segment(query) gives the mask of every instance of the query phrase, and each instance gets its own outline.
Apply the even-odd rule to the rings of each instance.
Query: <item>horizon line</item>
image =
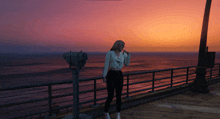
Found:
[[[167,52],[163,51],[144,51],[140,52],[141,51],[137,52],[128,52],[131,53],[199,53],[199,51],[165,51]],[[45,54],[52,53],[52,54],[67,53],[65,52],[57,52],[59,51],[55,52],[56,51],[52,52],[0,52],[0,54]],[[103,53],[107,53],[105,52],[83,52],[86,53],[93,54],[93,53],[97,54],[98,53],[102,54]],[[216,53],[220,52],[220,51],[215,51]],[[77,52],[75,51],[70,51],[73,52]],[[212,52],[214,51],[209,51]]]

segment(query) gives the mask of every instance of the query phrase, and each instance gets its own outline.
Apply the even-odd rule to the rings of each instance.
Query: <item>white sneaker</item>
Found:
[[[111,119],[109,115],[109,113],[105,113],[105,119]]]
[[[120,112],[116,112],[116,117],[117,115],[116,119],[121,119],[120,116]]]

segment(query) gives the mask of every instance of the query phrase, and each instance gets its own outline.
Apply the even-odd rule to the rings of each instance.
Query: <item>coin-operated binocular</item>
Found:
[[[69,65],[70,70],[72,65],[74,68],[72,69],[73,89],[73,119],[82,119],[85,114],[79,114],[79,80],[78,82],[79,76],[78,78],[79,71],[81,68],[82,66],[83,68],[86,63],[87,58],[88,60],[87,54],[82,52],[83,51],[79,52],[73,52],[69,51],[71,52],[67,52],[63,54],[63,57]],[[88,115],[86,116],[88,119],[92,119],[93,118]]]
[[[82,52],[83,51],[79,52],[73,52],[69,51],[71,52],[67,52],[63,54],[63,58],[67,60],[66,61],[69,65],[70,70],[71,68],[71,66],[79,67],[81,69],[82,66],[83,68],[86,63],[87,58],[88,60],[87,54]]]

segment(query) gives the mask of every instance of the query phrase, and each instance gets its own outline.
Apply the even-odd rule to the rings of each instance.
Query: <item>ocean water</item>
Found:
[[[69,71],[69,66],[63,58],[62,53],[54,53],[52,54],[46,53],[44,54],[1,54],[0,59],[0,86],[3,87],[43,83],[58,81],[68,80],[72,78],[72,73],[70,69]],[[127,73],[138,72],[163,69],[185,67],[192,66],[196,66],[198,61],[198,52],[160,52],[132,53],[131,51],[131,57],[129,66],[124,66],[122,69],[123,74]],[[88,59],[84,67],[80,71],[79,75],[79,79],[95,77],[101,77],[104,66],[105,58],[106,53],[96,53],[92,54],[88,52]],[[1,100],[0,104],[5,104],[5,103],[21,101],[25,99],[33,99],[46,97],[48,96],[47,92],[41,95],[33,95],[30,93],[47,90],[47,87],[40,87],[38,88],[24,89],[0,92],[1,96]],[[72,84],[64,84],[60,85],[52,86],[52,89],[67,88],[53,93],[53,96],[65,93],[72,93]],[[145,74],[147,75],[130,76],[130,83],[147,80],[152,80],[152,74]],[[89,82],[80,83],[80,91],[86,90],[93,89],[94,85],[93,81],[87,81]],[[145,83],[141,84],[135,85],[130,86],[130,91],[134,91],[138,89],[142,89],[144,87],[151,87],[152,83]],[[93,98],[93,92],[85,94],[80,95],[80,102],[88,100]],[[107,96],[107,91],[97,91],[97,98]],[[97,80],[97,88],[106,87],[106,84],[102,83],[102,80]],[[220,63],[220,52],[216,53],[215,63]],[[52,102],[66,101],[67,102],[72,100],[72,97],[68,97],[70,98],[60,99]],[[181,74],[185,74],[179,72],[185,72],[186,75],[186,69],[174,71],[174,75]],[[165,80],[154,84],[158,85],[170,83],[170,80]],[[155,78],[165,77],[165,74],[156,73]],[[70,104],[72,102],[59,104],[60,106],[66,104]],[[167,71],[167,77],[170,76],[170,72]],[[45,105],[49,102],[48,101],[44,102],[44,103],[40,103],[42,105],[45,103]],[[29,104],[30,107],[38,104],[38,103],[31,105]],[[125,91],[126,87],[124,87],[123,93],[127,92]],[[25,106],[17,106],[18,109]],[[103,104],[103,101],[98,102]],[[8,111],[12,108],[7,108]],[[23,93],[27,94],[29,95],[23,95]],[[175,79],[178,81],[181,79]],[[194,72],[195,70],[190,71]],[[126,81],[123,83],[126,84]],[[27,105],[24,107],[27,108]],[[43,108],[44,106],[40,106]]]
[[[57,54],[1,54],[0,61],[1,87],[16,86],[14,85],[32,84],[46,82],[60,81],[63,80],[70,79],[72,75],[70,70],[68,69],[68,65],[64,59],[61,53]],[[122,73],[144,71],[164,69],[191,66],[197,66],[198,54],[197,52],[179,53],[162,53],[156,52],[158,53],[131,53],[130,63],[128,67],[124,66],[122,69]],[[105,54],[88,54],[88,59],[85,65],[81,70],[79,76],[80,79],[85,78],[102,76],[103,67],[104,67]],[[217,53],[215,61],[216,63],[220,62],[220,53]]]

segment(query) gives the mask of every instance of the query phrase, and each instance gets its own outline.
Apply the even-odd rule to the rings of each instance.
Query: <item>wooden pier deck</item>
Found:
[[[208,94],[192,93],[194,92],[188,91],[175,95],[171,96],[158,100],[153,101],[151,102],[140,104],[140,105],[125,109],[121,110],[121,119],[220,119],[220,83],[216,83],[216,84],[209,85],[209,87],[210,93]],[[112,119],[116,119],[116,115],[114,111],[113,113],[109,113]],[[104,119],[104,115],[96,118],[94,119]]]
[[[211,80],[218,80],[218,83],[214,83],[208,86],[210,93],[207,94],[195,93],[188,91],[188,85],[185,85],[173,88],[169,88],[164,90],[136,96],[129,99],[122,99],[121,119],[220,119],[220,77],[217,77]],[[80,113],[90,115],[94,119],[104,119],[104,104],[99,105],[101,106],[95,107],[88,107],[80,109]],[[115,100],[111,102],[110,113],[111,119],[116,119],[116,115]],[[56,117],[56,119],[68,119],[63,117],[71,114],[72,112],[62,115]]]

